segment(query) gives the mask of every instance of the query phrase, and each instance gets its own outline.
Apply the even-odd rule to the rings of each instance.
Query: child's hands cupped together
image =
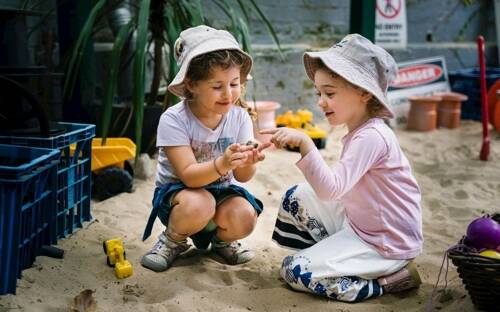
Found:
[[[227,171],[232,170],[240,166],[247,161],[248,155],[248,151],[252,149],[252,146],[247,146],[236,143],[234,143],[227,147],[222,156],[222,162],[223,168],[227,170]]]
[[[232,170],[238,167],[243,167],[255,164],[256,163],[265,159],[265,155],[261,152],[272,145],[271,143],[265,143],[261,144],[256,148],[252,145],[245,145],[234,143],[229,146],[226,150],[223,156],[223,167]]]

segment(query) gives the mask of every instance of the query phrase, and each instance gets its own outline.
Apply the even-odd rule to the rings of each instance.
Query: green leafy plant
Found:
[[[154,45],[153,59],[154,63],[153,76],[146,105],[155,104],[162,76],[168,84],[179,70],[174,58],[174,44],[180,33],[184,29],[202,24],[210,24],[203,13],[203,6],[199,0],[141,0],[132,2],[135,8],[135,14],[131,20],[120,28],[114,41],[109,64],[109,77],[105,83],[103,102],[103,116],[101,122],[103,145],[109,133],[114,97],[119,76],[120,66],[123,62],[121,52],[135,31],[135,45],[132,56],[133,72],[132,108],[135,116],[135,142],[138,149],[138,156],[141,143],[143,117],[145,102],[145,70],[146,54],[149,50],[150,44]],[[227,30],[231,32],[241,44],[244,50],[251,53],[251,43],[248,25],[252,14],[256,15],[264,24],[280,52],[281,50],[277,36],[271,24],[254,0],[211,0],[228,18],[230,23]],[[96,30],[99,19],[103,18],[108,12],[127,0],[97,0],[94,5],[80,33],[68,62],[66,79],[64,85],[63,93],[65,97],[69,97],[73,90],[86,44]],[[171,104],[174,99],[173,94],[166,94],[166,102]],[[164,58],[168,61],[166,71],[162,63]]]

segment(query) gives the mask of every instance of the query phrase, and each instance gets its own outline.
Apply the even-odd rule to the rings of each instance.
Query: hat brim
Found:
[[[251,56],[235,46],[235,42],[233,41],[222,39],[217,39],[204,42],[197,46],[187,55],[185,60],[183,61],[179,70],[174,78],[168,87],[169,91],[179,97],[184,98],[186,97],[186,90],[184,82],[190,64],[193,58],[200,55],[215,51],[224,50],[236,50],[240,52],[244,55],[244,61],[241,67],[241,76],[245,82],[253,64]]]
[[[365,90],[373,95],[384,107],[381,113],[381,117],[393,118],[394,114],[391,108],[385,92],[381,89],[378,83],[366,69],[352,62],[335,51],[329,50],[328,51],[312,52],[308,52],[304,53],[303,59],[305,70],[310,80],[314,81],[314,75],[318,68],[318,60],[322,61],[326,67],[350,83]]]

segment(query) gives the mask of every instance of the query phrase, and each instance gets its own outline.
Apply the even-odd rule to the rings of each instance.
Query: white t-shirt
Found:
[[[211,160],[223,154],[226,148],[233,143],[240,143],[244,144],[249,140],[253,140],[253,128],[252,121],[248,113],[242,108],[238,106],[233,106],[228,113],[223,116],[218,126],[213,130],[205,126],[191,111],[188,106],[182,101],[167,109],[160,118],[157,133],[157,147],[159,147],[159,156],[156,177],[156,186],[161,186],[167,183],[181,182],[166,155],[160,147],[175,146],[190,146],[197,162],[200,163]],[[231,171],[213,183],[219,183],[228,184],[233,182],[233,175]]]

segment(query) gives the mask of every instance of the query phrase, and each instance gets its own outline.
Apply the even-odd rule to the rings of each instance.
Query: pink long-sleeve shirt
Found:
[[[330,167],[325,162],[316,148],[310,152],[296,164],[321,200],[339,200],[343,205],[350,225],[360,238],[377,249],[380,254],[386,258],[393,259],[412,259],[421,253],[423,241],[421,208],[420,203],[421,197],[418,185],[412,174],[409,162],[403,153],[394,132],[379,118],[372,118],[343,138],[344,146],[341,155],[340,160]]]

